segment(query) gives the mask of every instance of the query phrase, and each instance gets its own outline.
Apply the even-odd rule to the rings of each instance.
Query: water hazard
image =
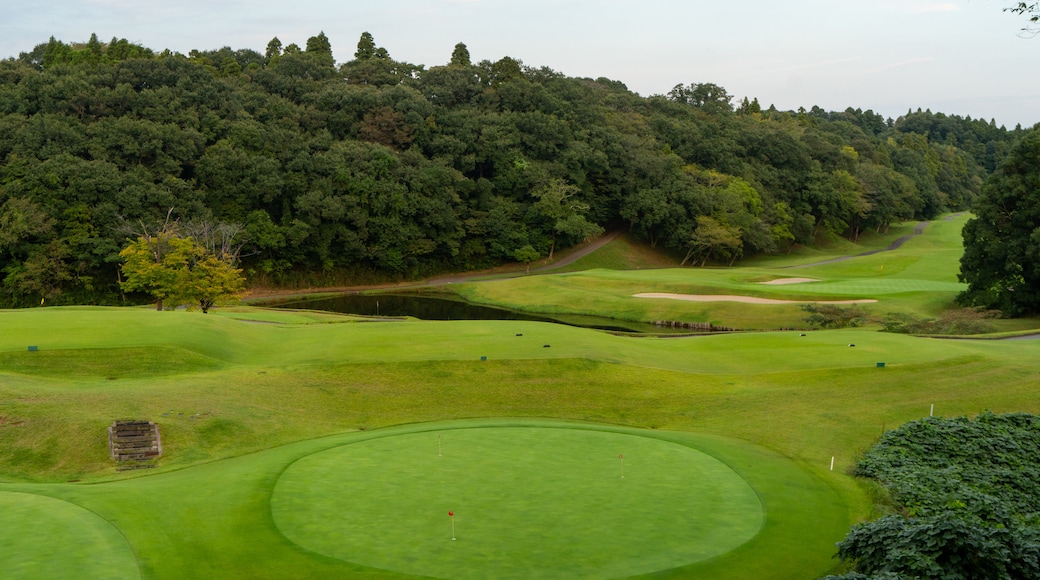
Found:
[[[266,305],[273,307],[307,309],[379,317],[399,317],[408,316],[425,320],[522,320],[548,322],[618,332],[651,333],[674,333],[691,332],[687,329],[664,327],[648,323],[630,322],[603,317],[580,315],[556,315],[534,314],[468,303],[441,295],[437,296],[395,293],[391,294],[346,294],[328,297],[271,303]]]

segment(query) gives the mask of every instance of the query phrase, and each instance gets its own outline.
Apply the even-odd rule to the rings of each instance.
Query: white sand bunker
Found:
[[[809,301],[785,300],[733,295],[697,295],[662,293],[640,293],[633,296],[639,298],[660,298],[701,302],[711,302],[722,301],[755,304],[770,304],[774,305],[808,303],[831,304],[854,304],[873,303],[878,301],[873,299],[846,300],[836,301],[821,301],[815,300]]]
[[[812,282],[816,282],[820,281],[819,279],[809,278],[801,278],[793,277],[791,278],[784,278],[776,279],[764,282],[761,282],[761,284],[770,285],[780,285],[802,283]]]

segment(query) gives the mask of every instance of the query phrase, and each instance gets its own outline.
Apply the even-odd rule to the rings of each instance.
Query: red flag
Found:
[[[454,515],[453,511],[449,511],[448,514],[451,517],[455,516]]]

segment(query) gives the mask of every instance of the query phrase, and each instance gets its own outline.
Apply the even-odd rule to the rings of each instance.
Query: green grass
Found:
[[[40,495],[0,491],[0,511],[3,515],[3,524],[0,529],[0,571],[6,579],[27,579],[73,577],[120,580],[140,577],[135,554],[131,546],[116,527],[101,517],[75,504]]]
[[[221,362],[203,355],[177,347],[155,346],[99,349],[93,348],[59,350],[0,352],[0,367],[11,373],[49,377],[103,378],[109,380],[133,377],[146,377],[218,370],[223,366]]]
[[[271,504],[275,522],[285,536],[309,550],[338,559],[405,573],[460,578],[513,577],[570,578],[594,575],[614,577],[661,571],[705,560],[734,549],[758,534],[765,516],[758,496],[747,482],[721,462],[695,449],[654,438],[602,430],[548,427],[537,423],[518,427],[476,427],[384,437],[332,449],[297,460],[279,479]],[[458,543],[449,543],[449,510],[454,512]]]
[[[629,270],[664,268],[673,267],[678,264],[679,260],[641,244],[632,239],[630,235],[625,234],[616,238],[605,246],[594,252],[583,257],[568,265],[553,270],[554,273],[572,272],[596,269]]]
[[[765,509],[760,533],[733,550],[702,561],[688,555],[646,564],[652,550],[604,548],[617,575],[649,573],[654,577],[753,578],[817,577],[835,568],[834,545],[853,523],[875,513],[876,490],[846,475],[859,454],[886,429],[926,415],[973,415],[983,410],[1040,412],[1040,341],[937,340],[859,330],[752,333],[690,338],[634,338],[550,324],[508,321],[362,323],[348,316],[242,307],[209,314],[84,307],[0,311],[0,502],[7,502],[0,542],[0,576],[72,576],[88,569],[77,552],[85,546],[125,578],[128,546],[142,578],[402,577],[404,569],[307,544],[308,526],[349,535],[340,520],[302,517],[292,525],[276,519],[288,500],[277,491],[294,480],[308,494],[341,493],[327,477],[300,470],[310,462],[321,463],[336,483],[352,475],[336,471],[335,460],[355,461],[437,433],[500,433],[509,426],[546,434],[569,428],[594,437],[560,444],[569,451],[591,449],[596,437],[646,444],[646,450],[682,448],[716,458],[754,489]],[[773,327],[804,316],[798,308],[632,299],[633,292],[733,293],[785,298],[877,297],[880,312],[937,313],[951,305],[960,220],[937,221],[899,250],[810,268],[789,269],[839,251],[801,250],[789,257],[761,259],[744,268],[619,271],[606,269],[465,285],[462,293],[520,304],[645,320],[744,320],[749,327]],[[116,418],[149,418],[160,425],[165,453],[154,471],[116,473],[108,456],[105,428]],[[350,484],[363,497],[375,497],[403,480],[419,503],[429,503],[415,474],[430,455],[387,463],[386,469]],[[487,436],[490,452],[467,457],[524,461],[519,448]],[[427,561],[431,575],[443,565],[478,566],[485,554],[440,555]],[[475,532],[488,518],[474,518],[473,506],[496,503],[486,499],[458,509],[457,523]],[[550,487],[545,481],[493,483],[518,492],[540,494]],[[669,496],[647,489],[640,493],[641,509],[655,513]],[[758,282],[788,276],[820,277],[819,283],[767,287]],[[382,550],[409,548],[398,526]],[[53,556],[42,538],[61,538],[71,549]],[[557,552],[544,555],[565,570],[575,562]],[[588,479],[594,467],[567,464],[575,477]],[[484,490],[493,484],[459,479],[460,489]],[[586,536],[575,547],[606,544],[613,539]],[[892,236],[873,239],[852,251],[887,245]],[[1037,321],[1000,321],[1007,329],[1024,328]],[[431,526],[446,525],[441,505]],[[682,474],[681,464],[652,471]],[[503,574],[523,575],[515,561]],[[24,533],[39,520],[40,534]]]
[[[43,501],[53,497],[80,506],[115,525],[127,540],[110,542],[113,547],[133,545],[144,578],[247,578],[400,576],[402,567],[453,577],[473,575],[490,560],[503,577],[530,577],[522,563],[496,560],[513,543],[529,543],[545,559],[534,568],[559,577],[600,576],[599,568],[625,572],[666,568],[656,575],[703,578],[784,578],[829,568],[833,539],[848,526],[849,506],[829,482],[774,452],[736,440],[696,434],[628,429],[559,421],[478,420],[413,425],[320,438],[177,471],[97,485],[67,484],[5,484],[3,490],[28,492]],[[704,500],[733,508],[741,530],[712,530],[678,520]],[[436,433],[444,434],[442,458],[460,471],[439,488],[414,476],[436,456]],[[751,534],[750,541],[725,554],[697,562],[713,547],[657,536],[656,549],[645,549],[662,525],[688,539],[695,533],[721,551]],[[412,546],[382,544],[383,554],[352,551],[367,541],[361,532],[390,534]],[[416,553],[438,547],[459,552],[428,554],[409,563],[395,560],[390,572],[364,564],[387,564],[385,550]],[[591,524],[626,525],[630,531],[614,530],[628,541],[614,546],[616,559],[592,542],[619,541],[611,532]],[[77,576],[76,559],[57,557],[51,563],[54,577]],[[540,451],[570,454],[565,460],[524,456],[532,446]],[[393,498],[384,511],[363,500],[388,492]],[[378,529],[355,529],[354,523],[391,516]],[[583,464],[571,455],[592,450],[606,457]],[[296,492],[326,498],[323,503],[293,503]],[[704,472],[689,472],[696,465],[709,471],[716,486],[701,488]],[[456,511],[457,541],[452,545],[447,510]],[[430,523],[404,531],[402,518],[417,518]],[[567,478],[588,478],[601,474],[600,485],[577,484]],[[473,462],[489,472],[467,476],[461,469]],[[546,524],[541,531],[523,527],[528,516]],[[624,488],[621,483],[617,452],[626,455]],[[596,517],[595,497],[614,504]],[[382,461],[386,471],[363,467],[365,461]],[[552,469],[540,478],[522,469]],[[727,515],[713,511],[708,520],[720,523]],[[495,528],[511,521],[513,536]],[[428,443],[426,456],[415,449],[419,440]],[[416,462],[391,462],[397,452]],[[590,517],[567,522],[569,511]],[[486,485],[494,485],[501,499],[471,492],[496,493]],[[51,540],[73,541],[54,530]],[[581,562],[572,559],[578,553],[596,560]],[[445,566],[459,566],[459,573],[443,573]],[[539,493],[536,498],[516,497],[524,491]],[[723,497],[720,483],[737,495]],[[321,540],[325,531],[342,542]],[[444,507],[451,493],[458,504]],[[503,434],[521,438],[515,446]],[[410,513],[410,505],[429,514]],[[338,504],[351,497],[360,501]]]
[[[452,287],[457,292],[471,301],[542,313],[589,313],[625,320],[649,322],[658,321],[710,322],[722,326],[759,329],[804,326],[804,313],[798,305],[754,305],[730,303],[692,303],[634,298],[634,293],[663,292],[686,294],[731,294],[803,301],[858,299],[876,299],[880,302],[861,306],[880,317],[890,312],[902,312],[930,318],[953,305],[953,298],[965,287],[956,279],[961,251],[959,234],[968,216],[962,215],[929,223],[923,234],[912,238],[896,252],[883,252],[815,266],[809,264],[837,257],[834,253],[809,252],[754,260],[750,266],[731,268],[674,268],[643,270],[596,269],[556,275],[509,279]],[[911,233],[914,223],[894,228],[888,235],[868,238],[868,243],[854,247],[854,252],[885,248],[894,238]],[[790,277],[815,278],[817,282],[786,285],[764,285],[765,281]],[[850,251],[848,242],[839,244],[843,251]]]

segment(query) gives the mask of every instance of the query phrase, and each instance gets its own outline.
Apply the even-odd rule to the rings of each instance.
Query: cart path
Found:
[[[603,247],[618,237],[623,232],[620,230],[614,230],[603,235],[550,264],[530,269],[531,274],[551,271],[571,264]],[[416,286],[432,286],[462,283],[478,278],[487,276],[487,274],[475,273],[456,275],[434,278],[418,284]],[[525,276],[528,272],[516,272],[508,275],[496,276],[496,279]]]
[[[381,290],[390,291],[403,290],[462,283],[484,278],[505,279],[525,276],[529,273],[524,271],[518,271],[506,273],[497,273],[485,271],[454,274],[402,284],[393,284],[348,286],[301,289],[289,292],[280,292],[256,297],[263,301],[319,292],[358,292],[364,290]],[[604,234],[592,241],[572,251],[565,256],[549,264],[531,269],[530,274],[552,271],[570,264],[592,253],[606,245],[622,234],[624,230],[613,230]]]
[[[846,256],[813,263],[786,267],[789,269],[795,269],[804,268],[840,262],[854,258],[868,256],[882,252],[895,250],[899,248],[910,239],[923,233],[925,228],[929,222],[923,221],[917,224],[912,233],[898,238],[885,248],[867,251],[850,256]]]

